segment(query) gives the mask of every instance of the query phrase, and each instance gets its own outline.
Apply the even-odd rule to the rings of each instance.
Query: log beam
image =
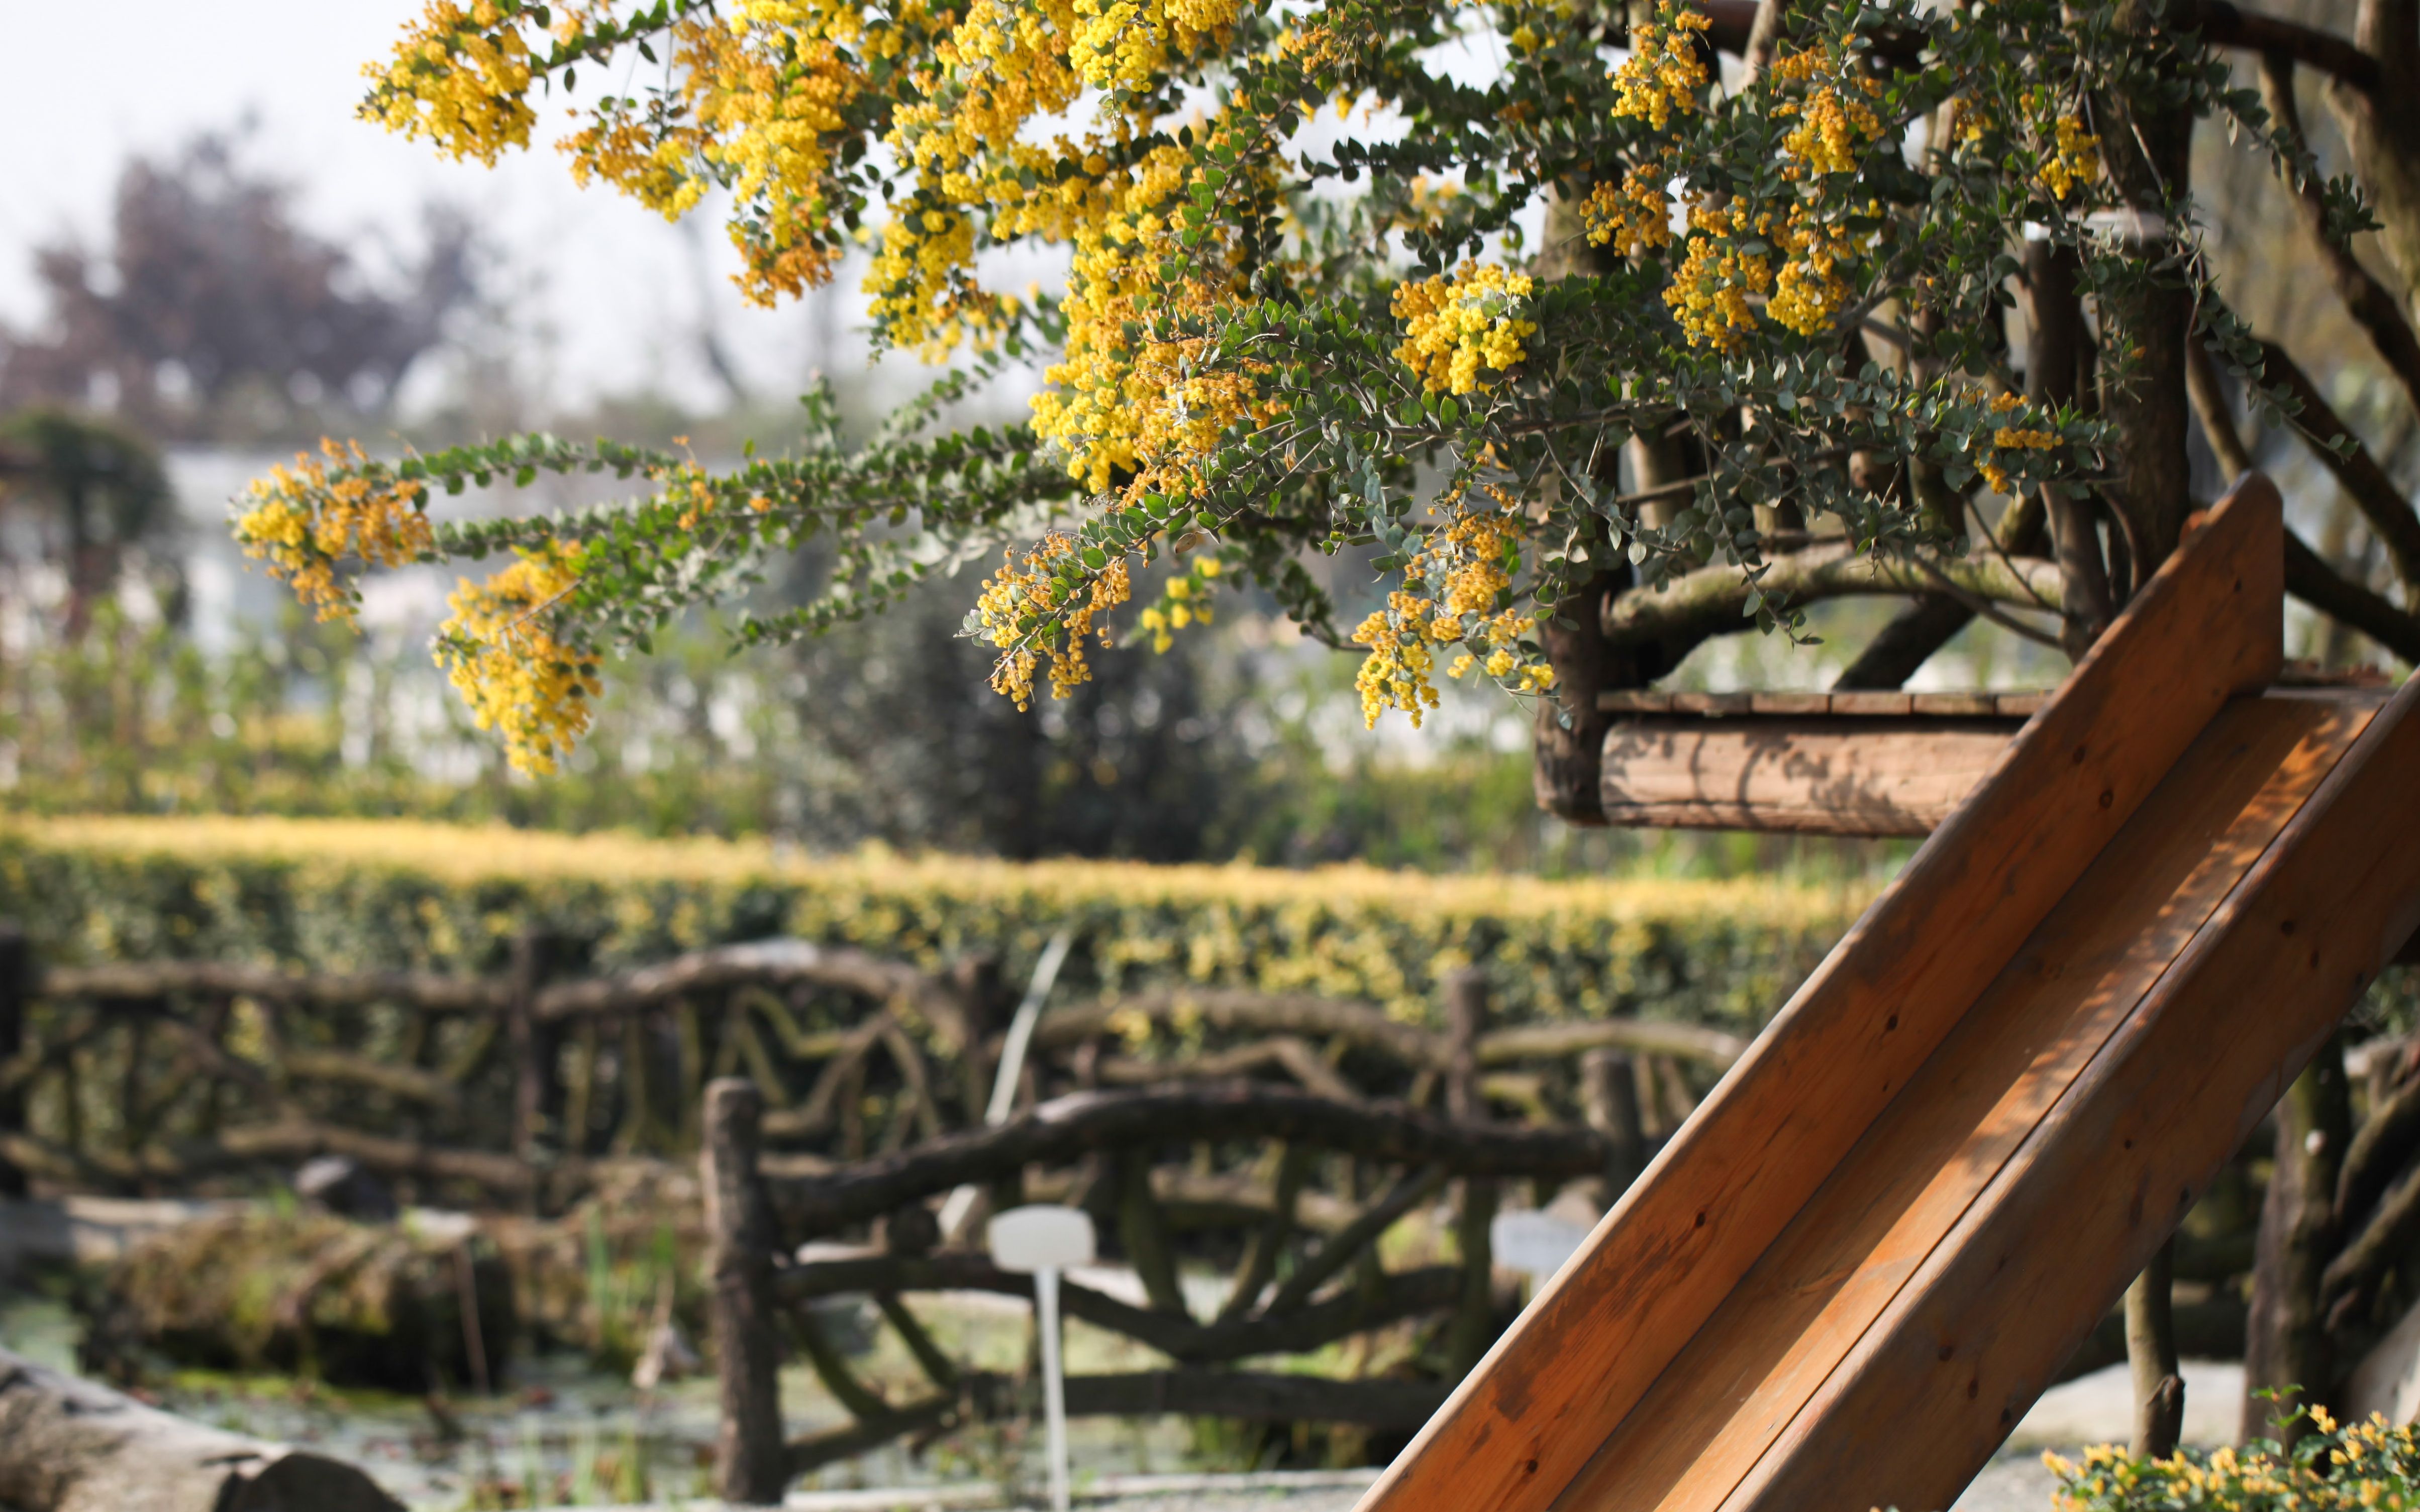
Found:
[[[1859,719],[1776,716],[1711,720],[1683,716],[1636,718],[1616,723],[1607,733],[1601,765],[1603,808],[1611,824],[1649,827],[1710,827],[1868,836],[1924,836],[1937,826],[1998,762],[2011,735],[2008,724],[1994,719]]]
[[[402,1512],[402,1506],[359,1470],[336,1460],[218,1429],[148,1407],[104,1386],[43,1367],[0,1350],[0,1502],[21,1512],[270,1512],[306,1507],[316,1512]]]

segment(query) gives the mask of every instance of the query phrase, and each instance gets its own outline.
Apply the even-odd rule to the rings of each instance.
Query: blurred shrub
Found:
[[[2088,1449],[2079,1465],[2050,1455],[2044,1458],[2062,1483],[2054,1504],[2062,1512],[2164,1512],[2176,1508],[2206,1508],[2212,1512],[2330,1512],[2334,1509],[2420,1507],[2420,1428],[2389,1426],[2381,1415],[2360,1424],[2337,1425],[2322,1409],[2313,1411],[2311,1427],[2288,1451],[2273,1441],[2258,1440],[2240,1449],[2186,1450],[2163,1460],[2139,1459],[2112,1445]]]

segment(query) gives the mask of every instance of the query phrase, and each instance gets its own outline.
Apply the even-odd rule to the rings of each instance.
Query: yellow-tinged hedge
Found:
[[[1810,887],[1769,878],[1719,881],[1422,875],[1347,866],[1311,871],[1075,861],[1027,863],[878,852],[813,858],[752,841],[663,841],[398,822],[114,818],[17,820],[0,825],[0,908],[25,920],[42,949],[62,960],[188,956],[293,962],[326,968],[493,969],[516,931],[535,922],[584,943],[597,967],[648,961],[700,945],[780,933],[851,944],[936,965],[966,949],[996,948],[1018,980],[1053,930],[1073,927],[1080,943],[1066,980],[1075,991],[1178,980],[1368,997],[1408,1018],[1430,1014],[1438,974],[1475,959],[1488,965],[1506,1018],[1589,1016],[1619,1011],[1737,1023],[1767,1017],[1870,898],[1870,887]]]

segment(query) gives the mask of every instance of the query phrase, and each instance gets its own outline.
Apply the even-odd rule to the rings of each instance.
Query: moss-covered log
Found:
[[[155,1235],[135,1246],[106,1274],[104,1299],[87,1342],[87,1364],[104,1368],[124,1366],[149,1350],[180,1365],[219,1369],[268,1369],[309,1375],[334,1384],[370,1386],[416,1393],[445,1387],[482,1389],[499,1380],[518,1328],[510,1273],[485,1240],[415,1232],[406,1225],[365,1225],[319,1214],[240,1213],[200,1221]]]

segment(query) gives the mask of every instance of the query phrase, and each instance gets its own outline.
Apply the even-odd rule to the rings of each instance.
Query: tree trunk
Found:
[[[2288,1444],[2309,1429],[2303,1419],[2278,1429],[2274,1421],[2296,1409],[2323,1400],[2332,1381],[2333,1365],[2322,1298],[2323,1274],[2335,1247],[2335,1196],[2350,1131],[2350,1103],[2340,1042],[2332,1037],[2282,1099],[2276,1113],[2275,1166],[2262,1209],[2247,1335],[2242,1436],[2245,1441],[2273,1435]],[[2276,1392],[2273,1400],[2256,1394]]]
[[[2356,18],[2355,41],[2380,62],[2381,86],[2366,91],[2342,83],[2330,85],[2331,102],[2345,136],[2364,198],[2382,225],[2378,239],[2389,260],[2406,315],[2420,319],[2420,92],[2409,86],[2420,73],[2420,0],[2361,0]]]
[[[2137,1412],[2132,1452],[2139,1458],[2164,1458],[2176,1451],[2180,1437],[2184,1401],[2172,1300],[2175,1242],[2171,1236],[2128,1289],[2124,1301],[2127,1345]]]
[[[333,1459],[216,1429],[148,1407],[96,1383],[47,1369],[0,1350],[0,1501],[18,1512],[401,1512],[401,1504],[357,1469]]]
[[[2145,581],[2176,548],[2192,505],[2187,443],[2189,426],[2185,364],[2186,347],[2194,317],[2192,292],[2180,279],[2144,268],[2141,286],[2106,301],[2128,349],[2125,359],[2101,363],[2102,409],[2117,427],[2119,482],[2111,500],[2131,536],[2133,578]],[[2154,81],[2137,98],[2118,101],[2112,129],[2102,132],[2111,177],[2137,216],[2164,218],[2172,202],[2181,204],[2189,185],[2190,111],[2160,98],[2164,81]],[[2120,22],[2149,30],[2157,24],[2155,6],[2147,2],[2129,7]]]

